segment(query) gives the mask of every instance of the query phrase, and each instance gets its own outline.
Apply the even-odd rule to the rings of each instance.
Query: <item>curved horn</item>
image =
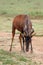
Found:
[[[32,27],[31,31],[31,35],[34,31],[34,30]]]
[[[35,32],[31,34],[31,37],[35,36],[37,34]]]

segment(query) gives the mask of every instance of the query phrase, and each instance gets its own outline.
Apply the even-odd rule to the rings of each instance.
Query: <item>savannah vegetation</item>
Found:
[[[43,0],[0,0],[0,32],[11,33],[12,21],[15,16],[19,14],[25,14],[29,15],[32,22],[33,28],[35,29],[36,35],[37,36],[43,36]],[[11,53],[8,52],[3,50],[0,50],[0,65],[41,65],[41,62],[35,62],[30,58],[32,57],[27,58],[27,57],[23,55],[19,55],[21,54],[15,52]],[[20,33],[18,31],[17,30],[16,34]]]
[[[43,17],[43,0],[0,0],[0,15],[4,15],[12,17],[13,16],[20,14],[27,14],[31,16],[32,16],[36,17],[35,16],[39,17],[37,16],[42,17]]]

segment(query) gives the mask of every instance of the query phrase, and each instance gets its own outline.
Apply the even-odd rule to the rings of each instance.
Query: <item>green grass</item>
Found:
[[[11,22],[10,18],[4,17],[0,17],[0,31],[11,32],[12,20]]]
[[[40,19],[40,22],[32,22],[34,29],[36,33],[36,36],[43,36],[43,23]]]
[[[32,16],[43,16],[43,0],[0,0],[0,15],[2,15],[11,16],[9,17],[14,16],[20,14],[28,14]]]
[[[0,50],[0,63],[1,61],[2,65],[40,65],[40,62],[31,61],[33,60],[30,58],[25,57],[27,56],[21,55],[18,53],[14,52],[10,53],[6,51],[2,50]],[[26,64],[26,63],[27,63],[28,64]]]

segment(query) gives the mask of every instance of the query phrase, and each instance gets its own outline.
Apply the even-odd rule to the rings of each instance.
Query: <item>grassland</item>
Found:
[[[3,50],[0,50],[0,65],[40,65],[42,63],[40,62],[33,61],[31,57],[27,58],[27,57],[21,54],[15,52],[11,53],[7,52]]]
[[[43,0],[0,0],[0,15],[11,16],[9,17],[14,16],[20,14],[27,14],[31,16],[37,17],[40,16],[38,17],[43,17]]]

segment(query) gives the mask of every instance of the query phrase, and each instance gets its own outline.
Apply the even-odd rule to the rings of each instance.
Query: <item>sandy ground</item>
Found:
[[[31,55],[33,59],[33,60],[37,61],[42,62],[42,65],[43,65],[43,37],[33,37],[32,40],[33,50],[33,54]],[[11,42],[11,33],[0,32],[0,49],[2,49],[8,51],[9,51]],[[16,52],[14,51],[19,52],[21,51],[19,40],[19,34],[16,34],[14,40],[12,48],[12,52]],[[27,57],[31,56],[30,55],[29,52]]]

